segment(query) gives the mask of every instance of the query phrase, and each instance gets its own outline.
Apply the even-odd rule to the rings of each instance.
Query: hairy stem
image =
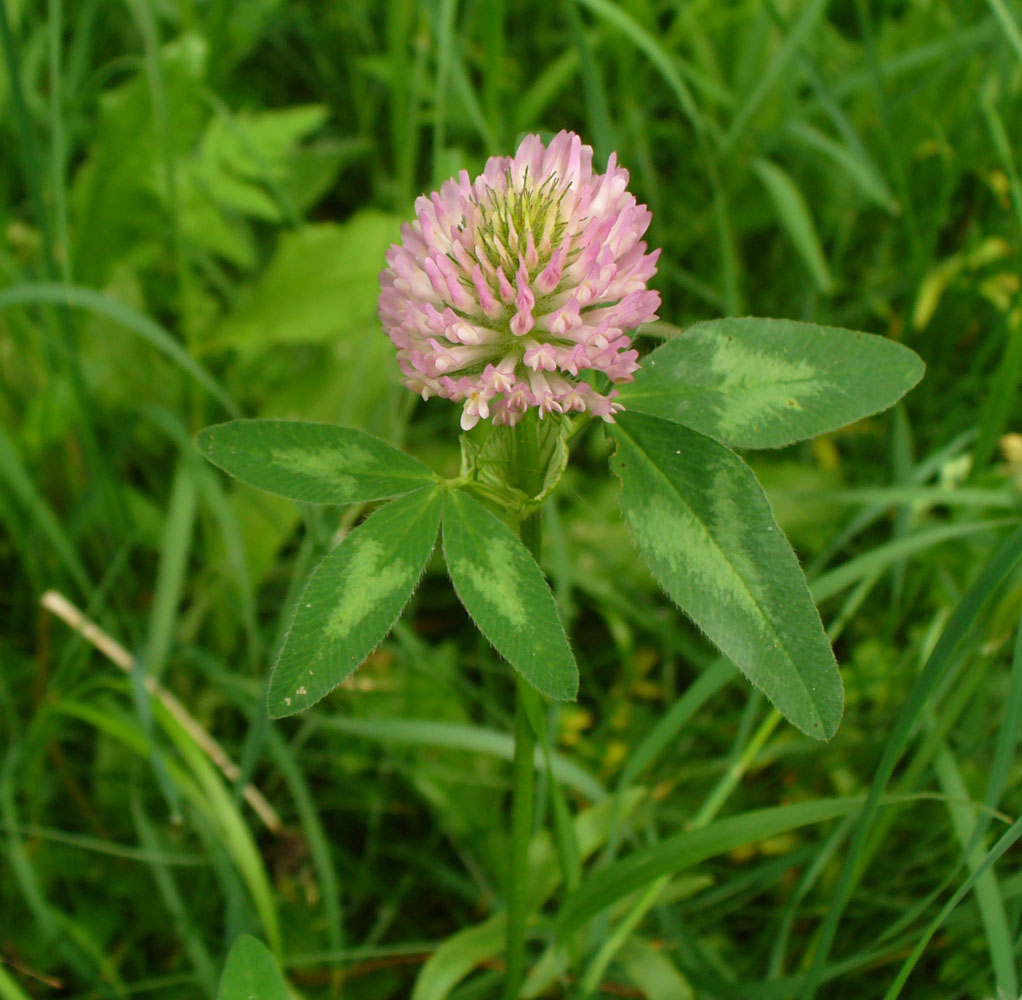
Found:
[[[525,971],[525,943],[528,915],[528,852],[532,829],[534,789],[534,760],[535,736],[528,718],[520,688],[524,681],[518,680],[515,722],[515,749],[513,765],[513,795],[511,825],[512,841],[509,866],[506,957],[507,965],[504,1000],[518,1000]]]
[[[525,944],[528,916],[528,852],[532,831],[534,796],[534,758],[536,738],[526,710],[524,680],[516,678],[515,744],[512,783],[511,848],[509,863],[506,956],[507,968],[503,1000],[518,1000],[525,972]],[[518,483],[525,492],[534,497],[541,490],[542,479],[539,463],[538,427],[535,417],[522,421],[517,438],[516,458]],[[542,538],[541,514],[537,511],[521,521],[519,532],[522,542],[534,557],[539,561]]]

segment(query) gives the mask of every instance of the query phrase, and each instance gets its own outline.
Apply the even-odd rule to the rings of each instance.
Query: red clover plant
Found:
[[[580,679],[569,641],[540,566],[540,506],[560,480],[574,433],[595,415],[603,419],[616,448],[609,464],[621,482],[623,514],[652,573],[672,599],[793,725],[815,739],[831,739],[842,717],[843,693],[838,668],[801,570],[752,471],[731,448],[777,448],[836,428],[890,406],[921,378],[924,366],[912,351],[883,337],[791,321],[730,317],[681,330],[640,361],[630,335],[656,317],[660,295],[646,287],[660,256],[642,241],[651,213],[627,191],[628,175],[612,155],[603,174],[592,172],[592,149],[563,131],[545,145],[538,135],[526,136],[513,157],[492,157],[474,182],[465,171],[416,203],[417,220],[405,226],[381,276],[380,318],[395,347],[406,387],[460,403],[464,431],[489,419],[491,431],[463,435],[461,476],[445,480],[417,461],[362,431],[323,424],[266,420],[235,421],[203,430],[198,444],[211,461],[247,483],[300,502],[330,504],[388,500],[315,567],[298,601],[270,679],[269,711],[276,718],[310,707],[352,673],[394,625],[415,589],[442,527],[444,559],[455,591],[478,629],[517,673],[518,687],[507,909],[506,1000],[518,998],[525,969],[528,841],[531,834],[535,740],[543,722],[542,699],[574,700]]]

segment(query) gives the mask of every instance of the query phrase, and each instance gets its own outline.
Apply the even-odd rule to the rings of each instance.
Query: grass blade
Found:
[[[824,799],[754,811],[727,818],[696,830],[684,831],[636,852],[593,875],[566,899],[557,917],[557,934],[562,940],[613,903],[665,875],[673,875],[700,862],[727,852],[743,845],[756,842],[804,826],[842,817],[858,808],[862,803],[862,797]]]
[[[948,901],[920,938],[912,952],[906,960],[895,979],[884,996],[884,1000],[895,1000],[900,994],[902,987],[914,968],[929,942],[953,911],[986,873],[1022,836],[1022,819],[1018,819],[1000,838],[978,867]]]
[[[999,994],[1011,997],[1018,996],[1017,978],[1013,954],[1013,945],[1000,886],[994,872],[989,869],[977,878],[974,889]],[[960,843],[970,873],[975,874],[982,864],[983,853],[979,845],[969,849],[970,839],[977,826],[977,811],[968,803],[969,793],[960,770],[945,741],[938,752],[934,767],[941,789],[948,798],[948,810],[956,836]]]
[[[815,997],[838,925],[855,885],[862,874],[858,865],[880,806],[881,797],[905,748],[925,704],[950,666],[960,646],[973,627],[982,609],[1003,581],[1022,560],[1022,529],[1016,529],[1000,546],[955,610],[903,705],[888,738],[865,804],[846,855],[840,878],[817,940],[812,962],[799,995],[800,1000],[811,1000]]]
[[[820,603],[874,573],[885,569],[908,557],[926,550],[943,542],[1009,526],[1018,523],[1010,518],[974,523],[953,524],[920,531],[878,547],[863,555],[852,559],[832,570],[817,577],[809,586],[815,602]]]
[[[787,130],[792,136],[824,156],[841,169],[864,196],[881,207],[891,215],[897,215],[898,206],[894,196],[877,167],[862,153],[836,141],[806,121],[794,121],[788,125]]]
[[[987,0],[988,4],[995,16],[1008,42],[1022,62],[1022,32],[1008,8],[1004,0]]]
[[[834,290],[834,283],[808,206],[801,192],[786,172],[769,160],[758,158],[753,162],[752,167],[773,202],[779,218],[820,292],[828,294]]]
[[[150,616],[145,662],[147,673],[157,678],[162,674],[171,646],[178,608],[184,594],[185,575],[191,551],[196,509],[197,493],[194,472],[187,461],[182,461],[175,472],[164,525],[160,559]]]
[[[483,754],[510,761],[513,756],[513,741],[510,734],[472,725],[411,719],[363,719],[335,716],[318,716],[314,722],[315,726],[386,743],[413,746],[419,745],[454,749]],[[594,777],[569,758],[555,752],[552,756],[552,770],[559,780],[594,802],[606,797],[606,790]],[[537,769],[545,768],[542,752],[537,748],[535,762]]]
[[[774,85],[784,72],[790,62],[827,6],[829,0],[813,0],[803,8],[796,23],[792,26],[779,51],[765,71],[758,75],[756,85],[735,114],[730,126],[721,143],[720,151],[725,157],[735,148],[749,121],[769,94]]]
[[[40,303],[52,303],[85,310],[100,315],[129,330],[165,356],[206,389],[224,408],[231,416],[237,417],[241,415],[238,406],[207,370],[192,358],[182,346],[165,328],[136,310],[92,289],[75,285],[41,282],[16,285],[0,291],[0,309],[16,305]]]
[[[47,502],[37,489],[30,475],[21,460],[14,443],[0,425],[0,480],[20,503],[82,592],[87,593],[92,589],[88,572],[74,544],[65,532],[60,522]]]

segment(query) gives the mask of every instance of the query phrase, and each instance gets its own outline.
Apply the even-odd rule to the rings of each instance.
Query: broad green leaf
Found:
[[[503,951],[505,945],[506,927],[506,914],[500,913],[477,925],[462,929],[448,938],[429,959],[418,976],[410,1000],[446,1000],[452,989],[480,964]]]
[[[400,220],[375,210],[364,210],[342,224],[316,223],[281,235],[273,257],[257,286],[211,334],[207,349],[276,343],[332,341],[354,331],[361,333],[375,316],[379,291],[378,277],[387,248],[399,238]],[[377,327],[372,336],[384,337]]]
[[[277,963],[269,949],[256,938],[246,934],[238,938],[232,946],[226,962],[216,1000],[290,1000],[288,989]]]
[[[280,185],[281,189],[298,211],[303,213],[318,202],[323,195],[332,190],[338,174],[350,163],[375,152],[375,144],[366,136],[352,135],[343,139],[327,136],[302,144],[293,151],[288,162],[288,173]]]
[[[374,513],[321,561],[309,578],[295,608],[271,678],[268,702],[270,717],[281,717],[302,711],[318,701],[353,672],[392,628],[415,588],[432,551],[442,511],[441,492],[422,489],[395,500]]]
[[[237,179],[241,177],[262,183],[285,180],[289,161],[303,138],[319,129],[329,115],[329,109],[324,105],[299,105],[280,109],[257,111],[240,111],[232,116],[226,109],[218,108],[218,116],[210,121],[203,135],[195,161],[197,169],[208,183],[210,195],[244,212],[249,208],[245,200],[234,201]]]
[[[457,595],[481,632],[518,673],[540,692],[558,700],[573,700],[577,695],[578,671],[553,599],[542,572],[529,552],[501,520],[459,490],[448,494],[444,512],[443,544],[448,570]]]
[[[627,409],[675,421],[737,448],[775,448],[827,432],[891,406],[921,379],[925,366],[913,351],[884,337],[788,320],[731,318],[696,324],[646,356],[634,382],[621,388],[620,400]]]
[[[765,495],[750,469],[731,451],[711,439],[678,425],[640,414],[623,413],[611,433],[619,445],[610,465],[622,481],[624,514],[647,564],[665,590],[705,633],[796,727],[816,739],[829,739],[836,730],[842,714],[843,692],[837,666],[797,560],[776,522]]]
[[[210,461],[249,485],[299,502],[335,504],[370,501],[407,493],[436,481],[436,477],[426,466],[371,435],[355,429],[312,422],[257,419],[232,421],[206,428],[197,437],[198,446]]]
[[[179,181],[179,212],[181,229],[190,241],[248,269],[256,264],[254,244],[245,216],[270,222],[297,221],[298,206],[286,190],[295,186],[300,174],[295,168],[306,148],[299,144],[302,138],[320,127],[328,114],[325,105],[311,105],[257,112],[243,111],[233,115],[216,101],[212,102],[216,115],[207,125],[196,150],[185,162]],[[323,190],[321,182],[310,194],[314,197]]]
[[[820,292],[827,294],[833,291],[833,284],[826,258],[820,243],[810,210],[800,190],[786,172],[769,160],[758,158],[752,162],[752,168],[762,182],[774,204],[777,214]]]
[[[126,81],[101,93],[95,118],[90,120],[90,137],[81,149],[86,155],[69,189],[69,207],[75,220],[71,250],[74,276],[82,286],[106,289],[118,262],[134,268],[139,255],[165,251],[166,211],[171,211],[170,194],[166,184],[165,158],[169,154],[179,161],[191,153],[208,115],[203,92],[209,47],[207,40],[198,34],[185,32],[153,53],[164,99],[165,117],[162,122],[154,107],[153,80],[141,60]]]
[[[621,951],[618,961],[627,975],[648,1000],[693,1000],[695,994],[690,984],[680,973],[668,956],[645,940],[633,935]]]

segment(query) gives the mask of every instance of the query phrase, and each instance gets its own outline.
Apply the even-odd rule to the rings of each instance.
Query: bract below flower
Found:
[[[415,202],[417,221],[403,225],[401,244],[390,247],[380,279],[379,317],[397,349],[405,385],[426,398],[436,395],[463,403],[461,426],[467,430],[483,419],[513,426],[531,405],[544,414],[588,411],[611,422],[622,406],[614,400],[616,388],[604,396],[578,376],[587,369],[602,372],[613,382],[630,381],[639,364],[628,333],[656,318],[660,294],[645,287],[655,271],[660,250],[648,253],[643,237],[652,214],[627,191],[628,175],[611,153],[605,174],[592,172],[593,151],[576,134],[562,131],[546,147],[537,135],[526,136],[513,157],[493,157],[473,182],[466,171]]]

